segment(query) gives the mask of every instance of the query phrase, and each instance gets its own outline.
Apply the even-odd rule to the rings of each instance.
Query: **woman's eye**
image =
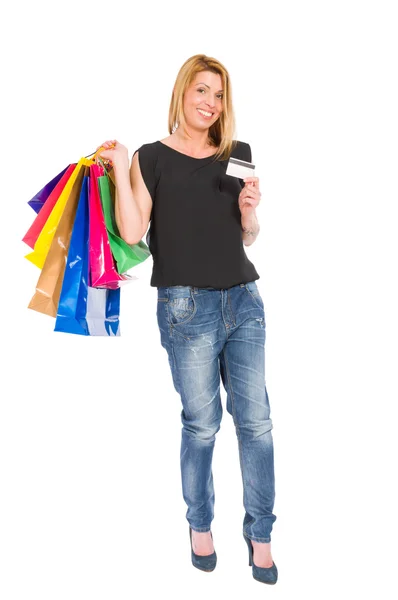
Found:
[[[223,99],[223,94],[220,94],[218,95],[219,99]],[[206,91],[202,88],[198,89],[199,92],[204,91]]]

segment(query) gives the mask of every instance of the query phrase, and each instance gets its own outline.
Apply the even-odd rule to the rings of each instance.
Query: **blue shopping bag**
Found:
[[[89,175],[85,175],[83,181],[71,237],[56,319],[54,331],[90,336],[119,336],[120,294],[120,288],[114,289],[93,288],[88,285],[89,277],[89,220],[88,195]]]

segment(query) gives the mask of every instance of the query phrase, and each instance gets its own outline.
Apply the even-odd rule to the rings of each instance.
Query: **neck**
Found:
[[[208,130],[204,131],[199,131],[189,128],[187,125],[185,131],[181,131],[179,127],[173,135],[177,138],[184,148],[191,150],[204,150],[208,149],[210,145],[209,140],[208,134]]]

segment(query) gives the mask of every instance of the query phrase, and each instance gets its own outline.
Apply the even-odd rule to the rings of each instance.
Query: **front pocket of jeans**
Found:
[[[195,302],[192,296],[186,297],[178,297],[171,299],[168,305],[169,309],[171,324],[175,325],[184,323],[188,321],[193,317],[196,310]]]
[[[255,305],[263,310],[264,310],[264,304],[261,296],[256,284],[254,284],[252,282],[245,284],[245,287],[247,292],[250,296]]]

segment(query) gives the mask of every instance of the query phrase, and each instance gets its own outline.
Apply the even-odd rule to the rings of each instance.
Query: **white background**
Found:
[[[386,1],[278,2],[256,2],[36,2],[7,3],[1,24],[2,80],[1,148],[2,198],[2,377],[0,435],[1,599],[70,600],[148,598],[169,594],[176,598],[212,598],[221,593],[231,596],[323,599],[377,596],[385,599],[396,598],[397,497],[396,493],[397,313],[397,45],[395,3]],[[173,83],[184,61],[198,52],[220,59],[231,75],[238,139],[250,143],[263,197],[258,212],[261,234],[247,252],[260,274],[258,284],[266,309],[266,378],[274,427],[276,495],[272,551],[280,576],[275,587],[253,581],[242,531],[243,510],[238,448],[231,416],[225,410],[214,453],[215,513],[212,529],[219,562],[214,573],[203,573],[191,566],[188,527],[179,479],[180,399],[173,387],[166,352],[161,346],[156,317],[156,289],[149,286],[153,258],[133,270],[138,279],[122,289],[121,338],[89,338],[53,332],[54,319],[27,309],[40,271],[23,257],[30,250],[20,241],[35,216],[27,201],[65,166],[94,151],[103,140],[115,138],[129,147],[130,156],[140,145],[167,137],[168,110]]]

